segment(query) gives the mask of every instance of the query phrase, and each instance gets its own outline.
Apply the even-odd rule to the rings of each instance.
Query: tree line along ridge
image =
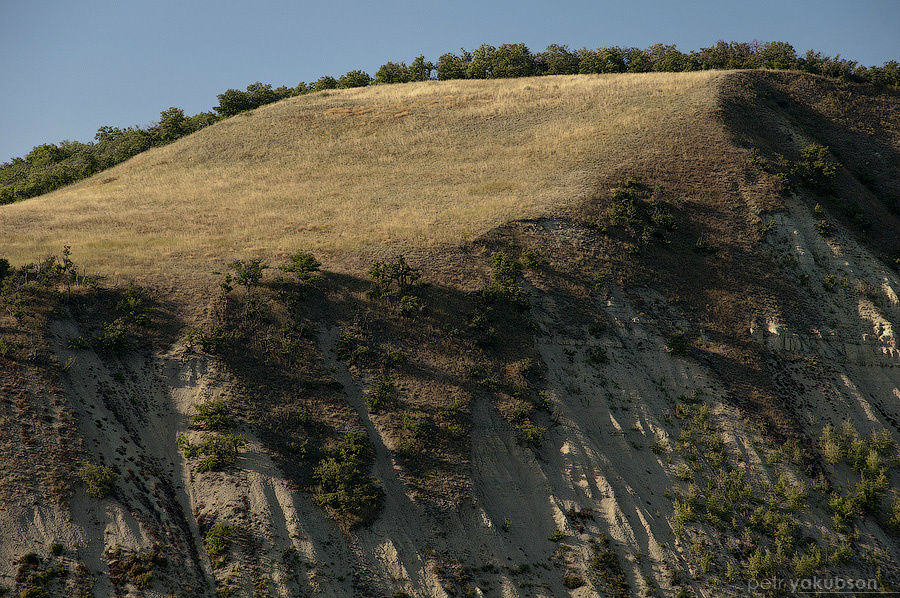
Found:
[[[254,82],[244,90],[229,89],[217,96],[218,104],[209,111],[187,116],[181,108],[171,107],[160,113],[159,121],[145,127],[100,126],[92,142],[65,141],[38,145],[26,155],[0,164],[0,205],[40,195],[100,172],[152,147],[164,145],[228,117],[283,99],[317,91],[432,80],[510,78],[549,75],[664,72],[735,69],[755,69],[798,70],[842,80],[879,86],[900,86],[900,63],[892,59],[881,66],[861,66],[858,62],[809,50],[802,56],[787,42],[719,42],[712,46],[682,53],[675,45],[655,44],[645,49],[618,46],[573,50],[564,45],[552,44],[542,52],[534,53],[522,42],[497,45],[483,44],[475,49],[443,54],[433,63],[420,54],[409,63],[389,61],[381,66],[373,77],[361,70],[352,70],[339,77],[325,75],[312,83],[300,82],[294,88]]]

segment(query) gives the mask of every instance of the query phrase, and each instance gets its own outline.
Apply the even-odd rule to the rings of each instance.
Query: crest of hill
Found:
[[[268,256],[304,248],[324,256],[332,267],[352,269],[355,257],[380,251],[432,249],[459,244],[510,220],[560,213],[592,193],[598,181],[627,169],[637,156],[652,159],[676,142],[686,151],[706,151],[698,145],[716,111],[718,90],[726,72],[708,72],[561,76],[501,80],[428,82],[333,91],[292,98],[228,119],[164,147],[153,149],[84,181],[40,197],[0,207],[0,226],[8,243],[3,251],[12,261],[22,263],[59,250],[64,242],[96,273],[155,276],[166,272],[182,280],[218,261],[255,255]]]

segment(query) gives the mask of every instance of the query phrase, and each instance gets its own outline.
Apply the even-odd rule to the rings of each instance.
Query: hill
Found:
[[[793,72],[744,71],[428,82],[320,93],[289,99],[225,120],[55,193],[0,207],[3,254],[14,262],[0,296],[0,455],[8,465],[0,481],[0,587],[72,595],[92,587],[96,595],[235,595],[434,596],[745,595],[767,579],[865,579],[868,588],[891,589],[900,584],[900,383],[897,342],[900,240],[900,94]],[[73,260],[22,266],[69,243]]]
[[[235,257],[264,256],[303,249],[346,258],[359,251],[390,247],[436,247],[459,244],[510,220],[553,213],[586,197],[599,175],[609,175],[627,167],[642,146],[664,139],[690,139],[692,126],[715,108],[717,72],[681,74],[570,76],[508,80],[428,82],[326,92],[288,99],[223,121],[165,147],[153,149],[92,178],[50,194],[2,208],[3,230],[11,240],[4,253],[18,263],[58,250],[61,239],[95,271],[129,274],[178,272],[191,279],[214,263]]]

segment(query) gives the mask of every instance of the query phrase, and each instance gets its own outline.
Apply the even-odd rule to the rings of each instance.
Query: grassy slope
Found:
[[[665,73],[645,75],[580,76],[468,82],[434,82],[321,93],[283,101],[228,120],[164,148],[154,149],[88,180],[48,195],[0,208],[0,230],[8,242],[3,253],[17,262],[30,261],[67,243],[94,272],[136,274],[172,269],[182,280],[208,270],[211,263],[249,255],[270,255],[302,248],[324,253],[351,267],[354,255],[388,245],[422,247],[454,245],[512,219],[557,212],[590,194],[594,182],[628,164],[637,153],[653,157],[646,148],[680,139],[692,145],[694,124],[712,113],[722,73]]]

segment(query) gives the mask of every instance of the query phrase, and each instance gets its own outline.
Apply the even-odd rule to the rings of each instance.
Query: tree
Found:
[[[224,117],[228,117],[250,109],[254,107],[251,99],[247,92],[234,89],[228,89],[223,93],[217,95],[219,103],[214,109],[218,114]]]
[[[471,54],[461,49],[462,55],[458,55],[451,53],[446,53],[440,56],[436,65],[437,79],[442,80],[463,79],[467,77],[468,66],[472,59]]]
[[[793,69],[798,68],[799,64],[798,58],[795,50],[792,45],[786,42],[776,41],[764,43],[756,53],[758,66],[762,68],[777,69]]]
[[[212,112],[201,112],[186,119],[186,126],[189,132],[194,132],[199,130],[216,122],[219,118]]]
[[[54,144],[42,144],[34,147],[24,158],[31,168],[44,168],[57,162],[63,158],[63,154],[58,146]]]
[[[361,70],[352,70],[341,76],[338,82],[338,87],[343,88],[350,88],[363,87],[367,86],[371,83],[372,79],[369,74]]]
[[[256,82],[247,86],[246,93],[251,107],[254,108],[271,103],[277,100],[278,98],[271,84],[264,84],[260,82]]]
[[[579,60],[575,53],[569,51],[568,46],[553,44],[547,47],[545,51],[537,55],[536,60],[538,74],[554,75],[575,74],[579,72]]]
[[[469,62],[466,69],[466,78],[473,79],[480,79],[491,78],[493,74],[492,70],[496,48],[488,44],[483,44],[473,51]]]
[[[654,44],[648,48],[645,52],[649,61],[651,70],[658,72],[679,72],[693,70],[691,63],[688,57],[677,49],[675,45]]]
[[[647,72],[651,70],[652,64],[648,55],[645,51],[638,48],[629,48],[625,50],[625,63],[628,72],[637,73]]]
[[[375,82],[379,84],[389,84],[404,83],[410,80],[408,68],[405,63],[387,62],[379,68],[376,73]]]
[[[407,77],[409,81],[424,81],[432,79],[432,73],[435,69],[435,65],[429,61],[427,61],[423,55],[416,56],[407,68]]]
[[[338,87],[338,83],[336,79],[331,76],[322,76],[314,83],[314,87],[315,91],[319,91],[335,89]]]
[[[171,107],[161,112],[158,127],[158,140],[164,144],[173,141],[190,132],[188,122],[182,109],[175,107]]]
[[[535,73],[535,60],[530,51],[524,43],[502,44],[490,55],[490,76],[496,78],[508,78],[530,76]]]

